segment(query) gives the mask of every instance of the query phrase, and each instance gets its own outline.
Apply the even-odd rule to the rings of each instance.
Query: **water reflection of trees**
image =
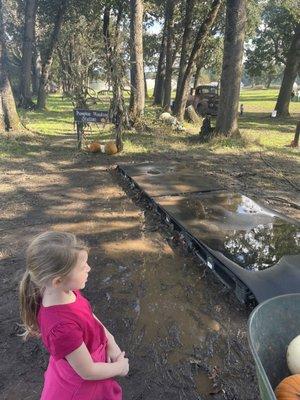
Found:
[[[196,237],[212,249],[222,252],[229,259],[246,269],[253,270],[263,270],[276,264],[283,256],[300,254],[300,235],[299,228],[295,225],[275,216],[272,210],[265,209],[248,197],[233,193],[220,194],[201,194],[164,198],[163,206],[184,226]]]
[[[244,268],[252,270],[263,270],[275,264],[285,255],[291,255],[300,253],[300,233],[295,225],[284,223],[278,224],[270,222],[267,226],[261,225],[247,231],[234,231],[233,234],[226,235],[224,242],[224,255]]]

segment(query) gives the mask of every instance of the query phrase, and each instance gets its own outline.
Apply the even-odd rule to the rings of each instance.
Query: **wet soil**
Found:
[[[170,154],[150,155],[137,155],[134,160],[124,155],[109,158],[102,155],[78,154],[74,151],[75,143],[70,136],[53,137],[45,141],[38,141],[33,154],[31,143],[24,144],[29,154],[25,157],[16,156],[1,163],[0,246],[0,355],[0,398],[7,400],[37,400],[41,391],[44,371],[49,358],[38,340],[31,340],[24,343],[18,335],[22,331],[19,325],[17,287],[24,268],[24,249],[34,235],[48,229],[72,231],[86,241],[91,248],[90,263],[93,268],[84,293],[94,307],[94,311],[113,334],[130,359],[130,374],[120,380],[126,400],[195,399],[258,400],[258,394],[253,362],[247,346],[246,325],[251,309],[241,305],[229,290],[225,289],[204,266],[173,239],[172,234],[151,210],[128,188],[111,168],[116,163],[148,160],[189,161],[192,168],[202,168],[232,190],[241,191],[250,197],[257,195],[263,202],[292,217],[298,217],[297,190],[285,178],[296,184],[293,173],[297,168],[293,159],[269,156],[280,175],[263,163],[259,154],[244,155],[239,157],[204,153],[191,160],[186,153],[179,157]]]

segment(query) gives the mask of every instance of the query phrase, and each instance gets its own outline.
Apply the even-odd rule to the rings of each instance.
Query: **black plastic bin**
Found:
[[[286,352],[288,344],[297,336],[300,334],[300,293],[290,294],[275,297],[267,300],[257,306],[251,314],[248,323],[248,338],[250,346],[255,362],[261,398],[263,400],[276,400],[274,390],[280,381],[291,374],[288,369],[286,359]]]

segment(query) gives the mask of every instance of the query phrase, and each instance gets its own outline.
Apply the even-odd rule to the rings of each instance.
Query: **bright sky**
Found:
[[[154,22],[153,26],[149,27],[147,27],[147,33],[153,34],[157,34],[161,31],[162,27],[162,24],[160,22],[156,21],[157,22]]]

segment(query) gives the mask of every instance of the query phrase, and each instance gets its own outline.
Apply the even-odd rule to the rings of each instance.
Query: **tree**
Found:
[[[178,98],[178,101],[176,105],[175,112],[178,118],[181,120],[184,118],[184,114],[189,91],[189,87],[193,71],[194,64],[196,59],[200,57],[203,51],[204,47],[205,41],[216,18],[220,8],[221,0],[213,0],[211,7],[207,16],[201,25],[197,33],[193,47],[188,62],[182,81]]]
[[[143,54],[143,0],[130,0],[130,6],[131,10],[130,17],[130,28],[131,58],[131,66],[130,70],[131,74],[131,87],[130,106],[131,118],[134,120],[144,114],[145,96],[145,84],[144,77]]]
[[[221,79],[220,98],[219,107],[214,135],[223,135],[228,136],[239,133],[237,120],[241,78],[242,72],[242,64],[245,34],[246,14],[246,4],[245,0],[227,0],[226,7],[226,22],[224,44],[224,50],[222,72]]]
[[[20,81],[20,98],[19,105],[25,108],[31,108],[33,105],[32,99],[31,84],[31,76],[33,53],[33,46],[35,27],[36,5],[36,0],[26,0],[25,9],[25,19],[23,37],[22,58],[21,75],[22,77]]]
[[[93,18],[90,22],[84,14],[83,16],[81,10],[74,9],[69,11],[68,16],[70,23],[65,23],[62,28],[59,41],[56,52],[57,55],[56,60],[60,62],[56,70],[56,77],[62,84],[63,92],[64,96],[70,97],[73,103],[76,108],[87,108],[90,101],[93,105],[96,96],[90,88],[89,80],[99,75],[99,60],[103,59],[103,53],[101,49],[102,42],[99,39],[99,32],[101,28],[101,23],[100,18]]]
[[[174,22],[174,18],[175,0],[167,0],[166,11],[166,65],[164,85],[164,89],[163,104],[165,111],[170,112],[171,110],[171,101],[172,79],[173,52],[173,38]]]
[[[158,63],[157,67],[157,71],[155,81],[154,92],[153,96],[154,96],[153,104],[156,105],[161,105],[163,104],[163,100],[165,73],[165,63],[166,51],[167,29],[167,20],[165,16],[164,25],[164,26],[162,34],[161,44]]]
[[[256,30],[255,35],[247,45],[246,53],[245,72],[256,82],[264,82],[268,88],[273,79],[278,78],[281,74],[286,63],[287,56],[295,27],[296,23],[296,19],[286,7],[285,3],[276,0],[267,2],[264,6],[261,12],[261,22]]]
[[[123,128],[125,127],[129,128],[130,124],[129,125],[128,113],[123,94],[123,82],[125,73],[124,62],[124,58],[120,50],[120,42],[119,38],[120,32],[120,25],[123,14],[123,6],[121,1],[117,6],[117,13],[114,32],[114,36],[112,37],[110,32],[111,28],[111,11],[110,7],[106,7],[104,11],[103,22],[103,28],[102,30],[104,42],[104,47],[107,61],[108,81],[109,85],[113,87],[113,97],[110,110],[116,127],[116,144],[119,151],[123,148],[122,136]]]
[[[15,132],[25,131],[20,121],[18,114],[16,110],[15,102],[7,72],[7,59],[5,41],[5,34],[3,18],[3,0],[0,0],[0,133],[4,133],[6,131],[12,130]]]
[[[300,70],[300,24],[298,24],[295,31],[289,52],[288,52],[286,65],[282,82],[280,90],[275,108],[278,116],[289,116],[289,106],[293,84]]]
[[[59,35],[67,7],[68,0],[62,0],[58,2],[58,7],[56,12],[52,31],[48,42],[45,47],[44,51],[42,55],[42,68],[38,92],[37,109],[45,109],[46,105],[46,88],[53,59],[53,54],[57,44]]]
[[[299,143],[300,129],[300,122],[299,120],[296,126],[295,135],[293,141],[291,143],[291,147],[299,147]]]
[[[195,3],[195,0],[186,0],[185,16],[184,21],[184,31],[182,40],[181,53],[180,59],[179,68],[176,91],[175,104],[177,103],[184,74],[188,58],[189,43],[191,38],[192,32],[192,20]]]
[[[246,51],[246,56],[247,58],[244,64],[245,71],[252,80],[252,82],[260,82],[265,84],[266,88],[269,88],[272,81],[280,77],[282,73],[282,68],[281,63],[277,63],[272,54],[264,44],[265,43],[261,43],[260,37],[254,41],[256,46],[255,51],[248,49]]]

